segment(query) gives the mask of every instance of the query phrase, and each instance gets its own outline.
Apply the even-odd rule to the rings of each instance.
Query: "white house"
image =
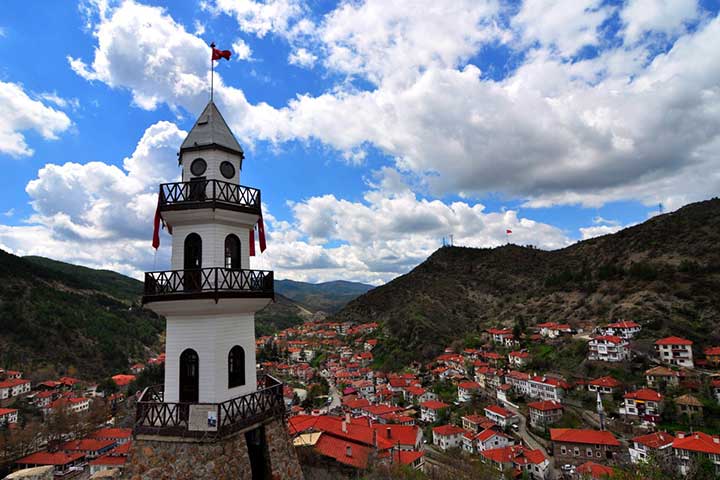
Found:
[[[621,322],[612,323],[604,327],[598,329],[602,335],[618,336],[624,339],[632,339],[635,335],[641,331],[641,327],[638,323],[630,321],[623,321]]]
[[[548,425],[554,424],[562,418],[564,409],[563,405],[560,402],[544,400],[535,402],[528,403],[528,408],[531,427],[539,428],[543,428]]]
[[[519,395],[528,395],[530,391],[529,381],[530,379],[530,375],[524,372],[516,371],[511,370],[505,374],[505,383],[512,385],[514,391]]]
[[[655,432],[649,434],[636,437],[632,439],[632,444],[629,448],[630,459],[633,464],[638,464],[646,461],[651,456],[656,460],[660,460],[661,457],[666,458],[672,455],[672,445],[675,439],[674,437],[666,432]]]
[[[699,458],[703,457],[708,460],[714,465],[716,474],[720,474],[720,437],[711,435],[699,431],[686,434],[682,433],[678,433],[672,445],[675,461],[682,475],[687,475],[693,463]]]
[[[663,397],[660,393],[647,388],[643,388],[633,392],[629,392],[624,395],[623,403],[618,412],[622,415],[645,417],[650,416],[655,417],[659,416],[661,412],[661,404]]]
[[[692,348],[693,342],[689,340],[678,337],[668,337],[655,341],[655,348],[661,362],[668,364],[689,368],[694,368],[693,355]]]
[[[535,326],[539,329],[539,334],[544,337],[552,339],[571,332],[572,330],[569,324],[559,324],[555,322],[546,322]]]
[[[458,400],[461,402],[468,402],[472,401],[473,395],[477,394],[480,389],[480,384],[476,382],[462,382],[458,384]]]
[[[0,426],[10,424],[17,423],[18,419],[18,409],[0,408]]]
[[[506,340],[510,340],[512,342],[514,338],[513,331],[510,329],[501,329],[491,328],[486,331],[491,335],[493,342],[501,344],[506,344]]]
[[[10,378],[0,382],[0,400],[11,398],[27,393],[31,390],[31,382],[28,380],[17,378]]]
[[[452,448],[462,447],[463,443],[463,435],[466,433],[464,429],[454,425],[444,425],[433,428],[433,444],[439,446],[443,451]]]
[[[443,402],[435,400],[430,400],[420,404],[421,408],[421,420],[428,423],[433,423],[437,421],[440,417],[441,412],[445,409],[449,407],[449,405]]]
[[[563,380],[555,377],[537,376],[529,378],[528,382],[529,387],[528,395],[533,398],[537,398],[543,400],[552,400],[561,402],[566,390],[570,388],[569,384]]]
[[[588,390],[591,392],[598,392],[598,391],[602,394],[612,394],[623,385],[620,381],[616,379],[611,376],[604,376],[593,380],[588,383]]]
[[[466,432],[463,437],[463,449],[470,453],[479,453],[486,450],[508,446],[513,444],[514,442],[511,438],[504,434],[493,429],[486,429],[478,433],[470,432]]]
[[[513,367],[520,368],[524,366],[529,362],[530,358],[530,354],[526,351],[513,351],[508,354],[508,361],[510,366]]]
[[[512,424],[519,423],[520,420],[518,416],[512,412],[500,406],[496,405],[490,405],[484,409],[487,418],[493,421],[501,427],[506,428]]]
[[[609,362],[621,362],[630,359],[630,354],[629,345],[627,341],[621,337],[605,335],[603,336],[598,336],[590,340],[589,344],[588,357],[589,360]]]
[[[493,449],[482,452],[485,461],[490,461],[500,472],[511,471],[527,472],[528,477],[534,480],[543,480],[548,478],[550,467],[549,461],[540,449],[535,450],[519,445]]]

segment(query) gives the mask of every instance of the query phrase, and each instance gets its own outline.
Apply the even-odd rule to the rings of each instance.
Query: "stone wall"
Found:
[[[175,442],[135,439],[131,448],[129,460],[122,478],[129,480],[180,480],[225,479],[252,480],[252,473],[245,435],[242,433],[225,439],[214,442]],[[303,480],[302,471],[283,420],[275,419],[265,424],[265,436],[273,480]]]

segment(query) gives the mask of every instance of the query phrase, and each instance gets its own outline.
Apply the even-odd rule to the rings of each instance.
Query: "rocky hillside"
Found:
[[[703,345],[720,342],[720,198],[689,205],[673,213],[657,216],[641,224],[614,234],[580,242],[561,250],[549,251],[511,245],[490,249],[442,248],[410,272],[352,301],[334,317],[339,320],[379,321],[387,338],[377,353],[385,368],[396,368],[416,357],[429,358],[453,341],[494,326],[532,325],[543,321],[559,321],[583,328],[606,322],[625,319],[638,321],[646,327],[643,335],[649,349],[652,336],[676,334],[688,337]]]

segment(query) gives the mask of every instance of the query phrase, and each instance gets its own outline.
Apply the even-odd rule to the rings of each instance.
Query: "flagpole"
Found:
[[[214,91],[214,65],[213,54],[213,50],[215,46],[214,42],[212,42],[210,46],[211,46],[211,93],[210,100],[213,101]]]

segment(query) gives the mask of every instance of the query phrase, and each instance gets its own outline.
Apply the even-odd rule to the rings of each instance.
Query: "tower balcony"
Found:
[[[260,190],[223,181],[222,180],[194,180],[186,182],[165,183],[160,185],[159,200],[160,210],[165,211],[210,208],[220,208],[252,214],[260,215],[261,203]]]
[[[212,440],[230,435],[272,418],[282,417],[285,413],[285,405],[283,395],[283,384],[271,375],[258,375],[258,390],[217,404],[207,403],[167,403],[163,401],[163,386],[148,387],[142,393],[137,403],[134,433],[141,436],[183,438]]]
[[[252,270],[213,267],[207,268],[150,272],[145,273],[143,304],[155,302],[188,299],[211,299],[218,300],[224,298],[253,298],[270,299],[274,298],[274,276],[272,271]]]

